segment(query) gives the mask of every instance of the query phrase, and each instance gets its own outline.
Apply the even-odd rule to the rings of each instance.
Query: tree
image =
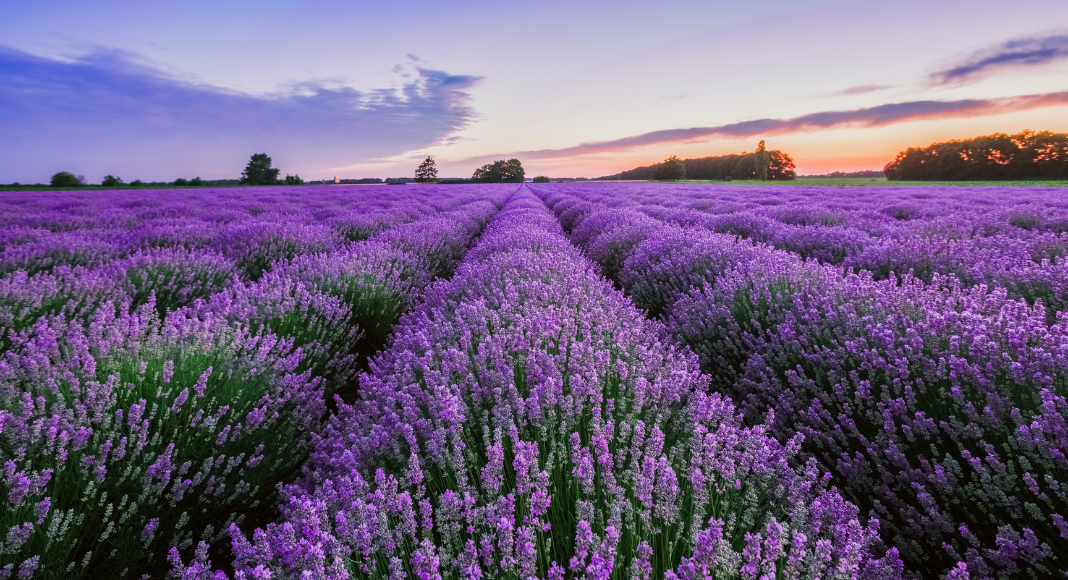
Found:
[[[297,175],[291,175],[293,176],[287,174],[284,181],[284,185],[303,185],[304,181]]]
[[[773,150],[769,152],[768,179],[779,181],[787,181],[796,179],[795,165],[793,159],[789,155],[778,150]]]
[[[438,174],[435,162],[433,158],[429,156],[418,166],[415,172],[415,181],[418,183],[431,183],[436,182]]]
[[[271,168],[272,160],[266,153],[260,153],[258,154],[253,154],[241,177],[241,183],[251,185],[275,185],[278,180],[279,168]]]
[[[686,179],[686,168],[684,162],[675,155],[673,155],[655,167],[652,174],[651,179],[657,181],[674,181]]]
[[[107,175],[103,180],[101,185],[105,187],[117,187],[123,185],[123,181],[121,178],[115,177],[111,175]]]
[[[681,160],[685,168],[686,179],[695,180],[750,180],[758,178],[755,168],[755,153],[742,153]],[[778,181],[792,180],[796,178],[794,162],[789,155],[778,150],[769,150],[768,179]],[[657,164],[624,171],[618,174],[597,178],[603,180],[648,180],[653,179],[653,172],[663,164]]]
[[[130,186],[135,187],[139,187],[143,186],[143,182],[142,181],[138,179],[130,183]]]
[[[506,161],[502,160],[498,160],[483,166],[474,172],[472,180],[477,183],[521,183],[524,181],[525,173],[518,159],[511,159]]]
[[[173,183],[173,185],[183,187],[189,185],[189,181],[183,178],[177,178]]]
[[[551,181],[549,177],[545,176],[538,176],[533,179],[534,184],[535,183],[548,183]]]
[[[52,176],[51,181],[51,186],[56,187],[74,187],[81,186],[82,182],[73,174],[69,172],[59,172]]]
[[[761,140],[754,154],[754,168],[757,178],[763,181],[768,180],[768,175],[771,161],[769,152],[765,148],[765,142]]]
[[[885,166],[884,171],[888,180],[997,180],[1068,179],[1068,134],[1062,133],[1024,131],[1016,135],[998,134],[977,137],[972,139],[935,143],[923,148],[913,147],[899,153],[893,161]]]
[[[189,185],[194,186],[202,186],[203,182],[199,176],[198,176],[189,181]]]

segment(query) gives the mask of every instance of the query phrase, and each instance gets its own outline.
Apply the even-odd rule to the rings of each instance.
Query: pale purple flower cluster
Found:
[[[546,187],[538,191],[562,218],[582,206],[571,237],[612,272],[637,304],[668,321],[670,334],[696,351],[715,388],[736,398],[749,422],[764,422],[781,442],[803,434],[802,456],[815,458],[849,499],[880,521],[883,540],[899,549],[910,573],[925,577],[984,578],[1053,576],[1068,569],[1068,403],[1068,321],[1043,307],[1058,308],[1065,200],[1061,194],[1038,200],[1032,190],[907,190],[924,201],[893,204],[896,193],[868,202],[856,191],[806,206],[750,203],[733,223],[738,231],[713,227],[715,201],[704,207],[686,206],[684,187],[672,192],[636,185],[608,191],[588,186]],[[851,224],[874,237],[841,268],[781,250],[765,219],[828,229]],[[878,270],[877,254],[910,268]],[[598,248],[613,244],[631,251],[607,258]],[[606,220],[598,216],[618,215],[618,197],[626,200],[629,214]],[[1009,193],[1029,202],[1015,209]],[[695,188],[695,198],[715,193]],[[660,219],[659,229],[641,217]],[[742,239],[708,232],[729,231]]]
[[[799,441],[783,445],[768,437],[764,427],[746,428],[729,400],[711,393],[694,357],[665,338],[662,323],[647,320],[565,237],[558,221],[530,191],[521,187],[492,221],[451,280],[436,283],[397,326],[389,348],[374,358],[354,404],[342,405],[315,439],[315,450],[300,482],[283,488],[282,520],[248,535],[232,526],[236,578],[580,578],[829,577],[895,578],[901,574],[896,552],[875,558],[876,523],[862,524],[857,508],[823,485],[814,461],[791,468]],[[177,563],[175,574],[208,574],[206,551],[187,566]]]

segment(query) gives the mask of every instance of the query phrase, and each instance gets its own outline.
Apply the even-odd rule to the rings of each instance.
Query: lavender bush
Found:
[[[0,488],[0,578],[94,577],[259,578],[841,578],[1055,578],[1068,568],[1068,497],[1065,305],[1068,203],[1056,190],[1003,188],[776,188],[602,183],[519,186],[312,187],[93,192],[13,192],[0,197]]]
[[[133,577],[165,571],[167,546],[185,550],[196,541],[222,537],[243,512],[269,508],[276,484],[293,474],[309,451],[310,435],[324,414],[321,381],[295,372],[303,357],[299,349],[265,331],[254,337],[219,320],[172,317],[161,327],[151,302],[129,315],[114,316],[114,309],[103,308],[88,326],[41,318],[32,337],[18,337],[0,364],[0,443],[5,463],[0,495],[4,500],[1,529],[7,530],[0,558],[0,577],[36,578]]]
[[[699,237],[672,223],[701,224],[702,216],[679,219],[681,212],[654,208],[644,213],[667,220],[660,231],[638,228],[645,239],[625,259],[623,285],[639,305],[650,294],[664,307],[654,313],[669,316],[671,334],[696,350],[716,389],[736,395],[749,422],[767,422],[780,441],[803,434],[802,455],[816,458],[849,497],[881,522],[882,538],[901,549],[908,570],[923,577],[1047,577],[1067,569],[1066,487],[1065,381],[1064,320],[1049,315],[1040,302],[1053,302],[1048,293],[1025,302],[1009,297],[1029,284],[1055,286],[1051,276],[1034,280],[1032,264],[1053,267],[1061,249],[1057,234],[1007,236],[1016,223],[978,222],[970,234],[932,218],[926,233],[952,231],[957,238],[888,238],[878,245],[894,260],[938,255],[943,264],[970,264],[955,277],[944,278],[935,265],[922,277],[838,268],[722,237],[693,252]],[[918,210],[885,212],[898,221],[917,221]],[[949,252],[902,252],[902,241]],[[573,239],[594,219],[595,211],[575,228]],[[984,284],[997,271],[1004,272],[993,290]],[[970,237],[979,229],[989,237]]]
[[[300,209],[279,207],[274,215],[251,206],[222,220],[231,223],[244,221],[242,214],[296,223],[258,249],[229,235],[210,239],[235,256],[247,274],[265,262],[278,267],[258,282],[240,283],[234,261],[194,244],[145,243],[144,219],[197,220],[197,211],[130,202],[113,209],[87,204],[84,212],[119,216],[75,226],[99,230],[73,233],[111,238],[112,258],[128,252],[130,257],[89,268],[46,263],[33,275],[24,268],[0,279],[0,322],[5,349],[0,365],[0,458],[6,463],[0,494],[6,500],[0,529],[6,530],[0,552],[0,578],[158,577],[181,555],[193,556],[199,542],[220,542],[231,523],[269,521],[276,509],[277,485],[292,478],[307,458],[312,435],[326,415],[325,392],[351,380],[359,363],[352,347],[363,339],[360,317],[394,319],[438,269],[460,259],[496,206],[502,192],[475,196],[460,194],[429,207],[462,208],[406,235],[341,250],[306,232],[330,231],[327,226],[300,229]],[[4,239],[5,249],[16,250],[55,235],[26,227]],[[21,206],[24,221],[66,232],[63,219],[41,219]],[[406,243],[416,249],[439,250],[443,256],[414,255],[396,248]],[[395,211],[399,220],[428,212],[399,205]],[[325,220],[331,213],[320,206],[313,214]],[[322,250],[315,256],[297,256],[310,250]]]
[[[728,400],[707,393],[693,358],[662,339],[659,324],[647,321],[566,242],[558,224],[536,198],[520,193],[505,206],[452,281],[436,284],[419,308],[403,318],[389,349],[375,359],[357,402],[343,407],[316,439],[316,450],[301,483],[284,488],[283,523],[255,531],[250,541],[234,526],[237,577],[476,577],[486,576],[623,578],[781,575],[785,577],[814,577],[826,574],[893,577],[898,573],[893,552],[884,561],[872,558],[873,530],[860,524],[856,508],[822,486],[813,463],[797,469],[787,466],[797,442],[784,447],[765,436],[762,428],[744,429]],[[206,551],[186,567],[176,558],[176,574],[207,575]]]

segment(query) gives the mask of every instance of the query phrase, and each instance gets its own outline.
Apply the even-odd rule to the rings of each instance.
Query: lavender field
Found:
[[[575,184],[256,188],[7,193],[0,195],[0,493],[0,578],[466,579],[931,578],[1063,578],[1068,567],[1068,304],[1068,200],[1062,188],[937,187],[832,188],[589,183]]]

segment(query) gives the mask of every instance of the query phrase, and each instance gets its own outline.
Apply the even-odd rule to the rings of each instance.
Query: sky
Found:
[[[760,140],[793,156],[799,175],[881,168],[907,147],[1024,129],[1068,132],[1068,3],[1062,0],[950,1],[765,0],[757,4],[719,1],[551,0],[531,3],[395,1],[112,1],[0,2],[0,183],[45,183],[57,171],[70,171],[98,184],[105,175],[148,181],[237,178],[253,153],[267,152],[282,173],[313,179],[411,176],[423,157],[434,156],[442,177],[469,177],[478,166],[497,159],[520,158],[528,176],[598,177],[677,156],[685,158],[753,151]]]

